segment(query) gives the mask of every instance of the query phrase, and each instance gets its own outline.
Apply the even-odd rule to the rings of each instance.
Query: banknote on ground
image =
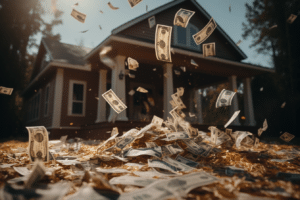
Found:
[[[162,151],[160,146],[157,147],[149,148],[130,149],[128,150],[122,155],[125,157],[135,157],[143,155],[147,155],[151,156],[160,157],[158,158],[162,157]]]
[[[141,0],[128,0],[129,3],[131,7],[132,8],[141,2],[143,1]]]
[[[242,140],[246,137],[250,135],[252,135],[252,133],[244,131],[237,131],[238,133],[236,137],[236,146],[238,149],[241,145]]]
[[[194,167],[195,168],[199,166],[199,163],[197,162],[195,162],[187,158],[183,157],[179,155],[177,155],[177,157],[175,159],[180,162],[185,163],[183,164],[187,165],[191,167]]]
[[[156,23],[155,16],[151,16],[153,17],[148,18],[148,21],[150,29],[156,25]]]
[[[155,48],[156,56],[157,60],[159,60],[167,62],[172,62],[171,57],[171,50],[170,52],[171,45],[172,27],[173,26],[167,26],[159,24],[158,23],[156,27],[155,42]]]
[[[185,28],[186,28],[189,22],[189,21],[191,18],[195,13],[196,12],[185,9],[181,8],[180,11],[179,9],[175,15],[173,24],[177,26],[179,26]]]
[[[208,44],[203,44],[203,49],[202,47],[203,51],[203,57],[214,56],[216,55],[216,50],[215,43],[206,43]]]
[[[43,126],[37,126],[35,127],[26,127],[27,131],[28,129],[29,139],[29,143],[28,154],[31,161],[32,162],[37,161],[35,160],[40,160],[44,162],[48,162],[49,161],[49,157],[48,140],[49,140],[48,135],[47,129]]]
[[[233,98],[236,93],[236,92],[231,91],[223,89],[219,95],[217,100],[216,103],[216,108],[227,106],[230,106]]]
[[[37,182],[41,180],[44,176],[46,172],[46,170],[42,162],[38,161],[36,161],[33,168],[31,173],[30,174],[28,178],[25,182],[25,188],[27,188],[28,189],[33,187],[36,186]]]
[[[162,160],[168,163],[177,168],[181,171],[185,171],[186,172],[191,171],[195,168],[193,168],[185,164],[171,158],[167,156],[164,156]]]
[[[125,176],[115,177],[111,179],[110,179],[109,183],[114,185],[118,184],[127,185],[133,185],[138,186],[145,187],[156,181],[158,181],[158,179],[148,178],[139,177],[127,175],[123,175]]]
[[[106,92],[102,94],[103,97],[109,104],[113,109],[113,110],[119,114],[120,113],[126,109],[127,107],[117,96],[113,91],[112,89],[111,89]]]
[[[73,9],[71,13],[71,16],[75,18],[77,20],[82,23],[84,23],[86,18],[86,14],[80,12],[74,9]]]
[[[204,28],[194,35],[193,34],[193,38],[196,44],[199,45],[207,39],[213,32],[217,26],[217,25],[213,18],[211,18],[207,25]]]
[[[0,87],[0,94],[2,94],[11,95],[13,91],[13,88],[8,88],[1,86]]]

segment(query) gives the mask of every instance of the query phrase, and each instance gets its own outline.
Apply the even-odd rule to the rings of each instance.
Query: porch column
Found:
[[[255,126],[256,124],[256,122],[254,118],[254,112],[252,99],[251,84],[251,79],[249,78],[245,78],[244,80],[243,78],[244,90],[244,100],[245,118],[246,118],[245,125],[248,126]]]
[[[196,91],[195,89],[194,95],[196,103],[197,119],[197,123],[199,124],[203,124],[202,108],[202,94],[203,93],[199,94],[199,89],[197,89]]]
[[[173,86],[173,75],[172,70],[173,64],[169,63],[167,63],[163,65],[164,88],[163,87],[164,95],[164,120],[166,120],[168,116],[170,111],[172,110],[172,106],[171,105],[169,102],[172,100],[171,95],[172,95],[174,91]]]
[[[97,113],[97,118],[95,122],[96,123],[98,123],[103,122],[107,120],[106,117],[106,103],[107,103],[103,97],[102,98],[102,94],[106,92],[107,90],[106,83],[108,82],[106,81],[107,75],[107,70],[104,70],[100,69],[99,72],[99,78],[98,95]]]
[[[111,88],[126,106],[126,87],[125,78],[126,80],[125,71],[125,61],[126,57],[124,56],[119,55],[115,57],[114,62],[115,60],[115,65],[112,69],[111,86]],[[127,114],[127,110],[125,110],[119,114],[117,114],[111,107],[110,110],[110,114],[108,120],[109,122],[117,120],[118,121],[128,121]],[[120,80],[119,75],[120,73],[124,74],[123,78],[121,79]]]
[[[63,93],[64,74],[64,69],[60,68],[58,68],[56,74],[55,85],[55,89],[53,109],[52,126],[52,128],[60,128],[61,116],[62,103]]]
[[[229,105],[229,116],[230,114],[229,118],[230,117],[234,114],[234,112],[239,110],[237,95],[238,94],[235,94],[232,100],[231,105],[230,107]],[[231,91],[237,91],[237,87],[236,76],[234,75],[230,77],[229,78],[229,87]],[[238,116],[231,124],[232,125],[238,126],[241,125],[239,121],[239,120]]]

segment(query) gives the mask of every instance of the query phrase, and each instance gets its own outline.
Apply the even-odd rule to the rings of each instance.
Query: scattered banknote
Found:
[[[155,16],[151,16],[153,17],[148,18],[148,21],[150,29],[156,25],[156,23]]]
[[[82,23],[84,23],[86,18],[86,14],[80,12],[74,9],[73,9],[71,13],[71,16],[75,18],[77,20]]]
[[[256,149],[258,147],[259,143],[259,138],[255,138],[254,145],[253,145]]]
[[[111,134],[111,137],[106,140],[101,144],[98,146],[97,151],[99,151],[99,149],[100,149],[106,144],[110,141],[115,139],[119,133],[118,130],[118,128],[116,127],[114,127]]]
[[[180,11],[179,9],[175,15],[174,21],[173,24],[177,26],[179,26],[185,28],[186,28],[189,22],[189,21],[191,18],[195,13],[196,12],[185,9],[181,8]]]
[[[224,128],[227,128],[236,118],[239,114],[240,113],[240,109],[239,111],[236,111],[229,120],[224,126]]]
[[[183,87],[179,87],[178,89],[177,87],[177,93],[179,96],[183,96],[184,92],[184,88]]]
[[[81,31],[81,33],[85,33],[89,31],[90,30],[83,30],[85,31]]]
[[[132,89],[128,94],[131,96],[133,96],[135,93],[134,89],[133,91]]]
[[[139,63],[134,59],[130,57],[128,57],[127,61],[129,70],[135,70],[139,67]]]
[[[189,135],[185,132],[170,132],[172,133],[167,133],[167,138],[168,140],[166,141],[169,141],[181,139],[188,139],[189,137]]]
[[[170,171],[174,173],[178,172],[179,171],[181,170],[178,168],[177,168],[169,163],[162,160],[154,159],[148,159],[148,167],[153,167],[165,169]]]
[[[31,161],[32,162],[37,161],[35,160],[40,160],[44,162],[48,162],[49,160],[48,138],[48,134],[47,129],[43,126],[37,126],[35,127],[26,127],[27,131],[28,129],[29,139],[29,143],[28,154]]]
[[[37,182],[41,180],[44,176],[46,172],[46,170],[42,162],[38,161],[36,161],[33,167],[32,171],[29,175],[27,180],[25,181],[25,185],[23,186],[28,189],[33,187],[36,186]]]
[[[175,104],[177,105],[178,109],[182,109],[186,108],[186,107],[180,97],[181,91],[180,94],[178,92],[171,95],[171,96]]]
[[[266,118],[263,124],[263,128],[259,128],[258,131],[258,136],[261,136],[262,133],[267,130],[268,126]]]
[[[202,47],[203,51],[203,57],[214,56],[216,55],[216,52],[215,43],[206,43],[208,44],[203,44],[203,49]]]
[[[291,14],[288,19],[287,22],[288,23],[292,24],[295,20],[297,17],[297,15]]]
[[[141,0],[128,0],[129,3],[131,7],[132,8],[141,2],[143,1]]]
[[[242,40],[239,40],[236,44],[238,47],[242,42]]]
[[[96,170],[97,172],[104,173],[129,173],[129,171],[125,169],[119,168],[108,168],[110,169],[106,168],[108,169],[97,167]]]
[[[284,102],[281,106],[281,108],[284,108],[286,104],[286,102]]]
[[[172,62],[170,49],[171,45],[172,27],[173,26],[167,26],[159,24],[158,23],[156,27],[155,42],[155,48],[156,56],[157,60],[159,60],[167,62]]]
[[[29,171],[27,167],[13,167],[14,170],[20,174],[20,175],[25,176],[29,175],[32,171],[30,169]]]
[[[270,30],[274,28],[277,28],[278,26],[277,25],[273,25],[273,26],[268,29]]]
[[[118,7],[114,7],[110,2],[108,2],[108,6],[113,10],[115,10],[120,9]]]
[[[135,140],[135,137],[130,135],[129,135],[125,137],[124,137],[119,141],[115,144],[116,147],[120,149],[122,149],[129,144]]]
[[[185,71],[186,73],[186,67],[182,66],[180,67],[184,73]]]
[[[172,144],[161,146],[162,151],[163,155],[172,155],[176,154],[181,153],[184,151],[177,143],[173,144]]]
[[[133,167],[137,167],[139,169],[145,166],[144,164],[134,163],[126,163],[125,166]]]
[[[223,89],[219,95],[217,100],[216,103],[216,108],[227,106],[230,106],[231,104],[231,102],[233,98],[236,93],[236,92],[231,91]]]
[[[113,91],[112,89],[111,89],[106,92],[102,94],[103,97],[109,104],[113,109],[113,110],[119,114],[120,113],[126,109],[127,107],[117,96]]]
[[[164,161],[179,169],[180,171],[184,171],[187,172],[193,170],[193,168],[183,163],[173,159],[167,156],[166,155],[163,159],[163,161]]]
[[[143,155],[147,155],[154,156],[159,158],[162,157],[162,151],[160,146],[157,147],[149,148],[130,149],[124,152],[123,156],[126,157],[135,157]]]
[[[211,131],[211,143],[215,145],[216,145],[218,137],[218,134],[219,130],[215,127],[213,127]]]
[[[0,94],[2,94],[11,95],[13,91],[13,88],[8,88],[1,86],[0,87]]]
[[[211,18],[211,19],[208,23],[204,28],[194,35],[193,34],[193,38],[196,44],[199,45],[207,39],[213,32],[217,26],[217,25],[213,18]]]
[[[176,70],[174,70],[175,75],[179,75],[178,76],[182,73],[180,71]]]
[[[92,187],[88,185],[83,185],[77,192],[67,197],[66,200],[72,200],[89,199],[96,199],[103,200],[107,200],[111,199],[104,196],[103,196]],[[118,197],[113,197],[116,198]]]
[[[143,93],[148,93],[148,90],[147,90],[142,87],[138,87],[136,91]]]
[[[151,123],[158,126],[162,126],[163,122],[163,119],[158,117],[154,115]]]
[[[176,160],[182,163],[184,163],[184,164],[194,168],[196,168],[200,165],[199,164],[198,162],[195,162],[191,160],[186,158],[179,155],[177,155]]]
[[[151,148],[158,147],[158,145],[154,142],[145,142],[145,143],[147,147],[147,148]]]
[[[115,177],[111,179],[110,179],[109,183],[114,185],[116,184],[129,185],[133,185],[143,187],[145,187],[156,181],[158,181],[158,179],[148,178],[137,177],[135,176],[125,175],[123,176]]]
[[[191,60],[191,64],[198,67],[199,66],[192,58]]]
[[[196,114],[189,112],[189,117],[196,117]]]
[[[286,142],[290,142],[295,136],[287,132],[286,132],[280,136],[280,139],[284,140]]]
[[[238,149],[241,145],[242,140],[246,137],[250,135],[252,135],[252,133],[244,131],[237,131],[238,135],[237,133],[236,140],[236,146]]]
[[[177,132],[177,121],[173,119],[167,118],[167,122],[166,120],[164,123],[168,128],[174,132]]]

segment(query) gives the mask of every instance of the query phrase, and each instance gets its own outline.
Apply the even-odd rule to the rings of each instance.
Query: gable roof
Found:
[[[136,18],[112,30],[112,35],[115,35],[128,28],[152,16],[162,12],[170,8],[186,1],[189,1],[195,5],[196,7],[208,20],[212,18],[205,10],[202,6],[200,6],[196,0],[175,0],[171,2],[161,6],[155,9]],[[245,59],[248,57],[246,55],[235,43],[226,33],[220,26],[218,23],[216,30],[220,32],[225,38],[234,48],[241,56],[244,60]],[[89,54],[86,56],[88,57],[91,55]],[[97,48],[100,46],[98,45],[99,46],[95,48]]]
[[[84,65],[88,63],[84,60],[84,56],[92,50],[92,49],[64,43],[62,43],[58,41],[46,38],[42,38],[42,43],[49,54],[51,58],[51,61],[53,61],[71,64],[76,65]]]

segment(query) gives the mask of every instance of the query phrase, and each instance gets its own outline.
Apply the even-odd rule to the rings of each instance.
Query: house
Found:
[[[251,89],[251,77],[265,73],[272,73],[274,70],[241,62],[247,57],[219,25],[213,33],[204,43],[216,42],[216,57],[203,57],[202,45],[197,46],[192,39],[192,35],[198,32],[207,24],[211,17],[195,0],[177,0],[161,6],[114,29],[109,37],[108,37],[93,50],[46,39],[42,39],[35,64],[31,82],[23,93],[27,109],[27,126],[34,126],[41,125],[46,127],[50,133],[50,138],[56,138],[63,134],[76,137],[107,138],[109,134],[104,133],[117,125],[119,129],[124,130],[145,124],[155,115],[166,119],[171,109],[170,100],[177,87],[185,87],[185,94],[182,99],[187,106],[186,112],[194,111],[197,115],[197,119],[194,123],[203,124],[201,97],[198,90],[218,83],[229,82],[229,90],[237,90],[237,79],[244,82],[244,110],[246,121],[246,126],[255,126]],[[168,63],[157,60],[155,54],[155,27],[149,28],[148,18],[155,16],[156,23],[173,26],[172,41],[171,45],[175,54],[172,54],[172,63]],[[109,89],[113,90],[116,94],[129,108],[117,115],[101,95]],[[176,12],[181,8],[192,10],[196,12],[190,21],[186,29],[172,25]],[[135,71],[130,71],[131,77],[127,76],[126,60],[129,56],[138,61],[140,67]],[[230,117],[237,109],[239,111],[236,94],[230,107]],[[127,94],[132,90],[136,90],[139,86],[149,90],[148,95],[137,92],[133,95]],[[108,47],[112,49],[100,60],[99,53]],[[198,63],[199,68],[191,64],[191,59]],[[197,109],[190,103],[196,98]],[[240,126],[239,118],[231,125]],[[181,71],[181,75],[175,74],[174,70]],[[143,106],[145,101],[149,102],[148,107]],[[185,66],[186,71],[182,72],[182,66]],[[111,124],[114,120],[118,124]]]

